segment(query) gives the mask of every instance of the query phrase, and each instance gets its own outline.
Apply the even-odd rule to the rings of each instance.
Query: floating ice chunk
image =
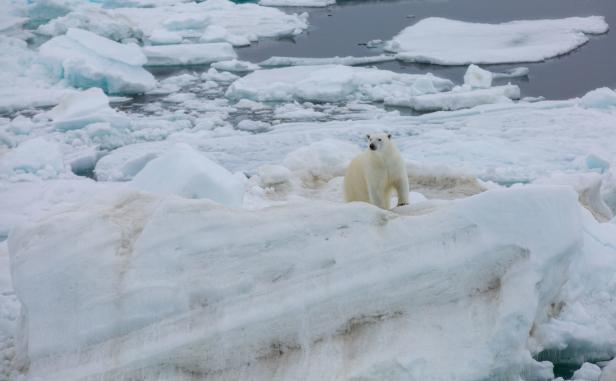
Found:
[[[124,181],[132,179],[138,173],[143,169],[148,162],[156,158],[168,149],[168,143],[153,142],[145,143],[133,144],[119,148],[113,151],[108,155],[103,157],[97,163],[94,172],[98,181]]]
[[[233,72],[249,72],[254,71],[260,69],[259,65],[246,61],[240,61],[236,59],[232,59],[234,60],[216,62],[211,65],[214,69]]]
[[[145,57],[136,45],[123,45],[83,30],[71,29],[67,35],[55,37],[40,46],[39,50],[42,59],[49,66],[56,77],[67,79],[73,86],[85,88],[99,87],[110,93],[142,93],[154,87],[156,82],[153,76],[139,65],[145,61]]]
[[[329,65],[346,65],[350,66],[359,65],[364,65],[392,61],[396,59],[394,55],[379,55],[377,56],[356,57],[350,56],[343,57],[317,58],[285,57],[274,56],[260,63],[261,66],[268,67],[293,66]]]
[[[237,124],[237,129],[244,131],[255,132],[266,132],[271,130],[271,124],[265,122],[259,121],[255,121],[247,119],[244,119]]]
[[[434,17],[426,18],[405,29],[386,44],[386,50],[397,53],[398,59],[414,62],[423,62],[446,65],[486,64],[540,61],[570,52],[589,40],[588,34],[599,34],[608,32],[608,25],[603,17],[593,16],[546,20],[527,20],[496,24],[472,23]]]
[[[175,31],[185,38],[195,39],[201,37],[202,42],[212,42],[225,41],[237,46],[246,45],[257,40],[262,37],[274,37],[293,36],[300,33],[308,27],[307,14],[287,14],[275,8],[266,7],[255,4],[238,4],[225,0],[208,0],[199,3],[193,2],[176,4],[153,8],[127,8],[115,9],[114,13],[128,18],[142,30],[145,36],[150,36],[155,30],[164,29]]]
[[[177,44],[181,43],[183,39],[182,35],[176,32],[170,31],[163,29],[155,29],[151,34],[148,39],[152,44],[162,45],[169,44]]]
[[[419,81],[427,81],[435,91],[442,91],[452,88],[451,81],[428,75],[422,75],[400,74],[385,70],[337,65],[322,65],[320,66],[300,66],[261,70],[249,74],[239,79],[230,85],[226,93],[227,97],[237,99],[246,98],[261,101],[282,101],[301,100],[327,102],[335,102],[361,99],[362,100],[381,101],[390,93],[409,93],[409,88]]]
[[[584,95],[580,100],[580,106],[587,108],[595,108],[604,109],[616,107],[616,92],[613,90],[606,87],[593,90]]]
[[[253,111],[257,111],[269,109],[270,107],[262,103],[253,101],[248,99],[242,99],[234,105],[235,108],[240,109],[247,109]]]
[[[599,366],[591,363],[585,362],[580,369],[576,370],[573,375],[572,381],[598,381],[601,374],[601,370]]]
[[[121,44],[100,36],[94,33],[85,30],[74,28],[69,28],[66,34],[67,37],[75,41],[85,48],[94,50],[99,56],[127,64],[133,66],[140,66],[145,64],[147,60],[145,56],[137,45],[133,44]]]
[[[304,107],[296,103],[290,103],[277,107],[274,112],[274,118],[278,119],[299,121],[302,120],[313,120],[322,118],[326,115],[323,112],[317,111],[310,107]]]
[[[56,18],[41,26],[37,30],[38,33],[49,36],[56,36],[65,34],[71,28],[77,28],[95,33],[97,35],[116,41],[120,41],[131,38],[142,38],[142,32],[127,18],[121,15],[116,14],[111,10],[107,10],[95,5],[84,5],[64,16]],[[86,47],[92,47],[87,44]],[[138,53],[135,57],[139,57]]]
[[[259,3],[260,5],[269,6],[277,6],[282,7],[286,6],[293,7],[325,7],[336,3],[336,0],[260,0]]]
[[[29,175],[46,179],[55,178],[66,172],[64,161],[59,145],[44,138],[39,137],[24,142],[0,157],[0,177],[19,180]]]
[[[240,78],[239,76],[229,72],[218,72],[215,68],[211,68],[206,72],[201,75],[201,79],[208,81],[212,81],[216,82],[227,83],[232,82]]]
[[[241,173],[232,174],[222,167],[187,145],[181,144],[172,148],[157,158],[149,162],[145,166],[132,180],[131,184],[139,189],[150,192],[168,194],[174,194],[188,198],[207,198],[230,207],[241,207],[244,193],[245,176]]]
[[[505,72],[496,72],[492,73],[493,78],[495,79],[512,78],[523,77],[528,76],[530,70],[526,67],[518,67],[512,69]]]
[[[470,64],[464,76],[464,84],[473,88],[487,88],[491,87],[492,83],[493,75],[490,71],[485,70],[476,65]]]
[[[248,35],[230,34],[227,29],[219,25],[214,24],[207,27],[201,36],[200,39],[201,42],[226,42],[230,43],[234,46],[245,46],[250,45],[251,41],[255,39],[254,35]]]
[[[385,104],[397,106],[410,107],[416,110],[421,111],[456,110],[464,108],[470,108],[484,104],[503,103],[511,103],[511,99],[518,99],[520,95],[520,90],[518,86],[514,85],[506,85],[504,86],[498,86],[486,89],[479,89],[457,88],[451,91],[439,93],[413,96],[406,98],[399,98],[391,97],[385,99]]]
[[[79,129],[91,123],[106,122],[120,126],[126,126],[131,122],[128,118],[118,113],[109,106],[109,99],[100,88],[91,88],[87,90],[76,94],[68,95],[62,98],[59,104],[46,114],[51,118],[56,129],[63,131]]]
[[[374,48],[381,47],[384,43],[384,41],[380,39],[374,39],[367,42],[366,45],[369,48]]]
[[[319,141],[293,151],[287,155],[283,162],[285,166],[297,174],[307,185],[324,183],[337,176],[343,176],[348,165],[354,156],[360,152],[357,146],[344,141],[329,139]]]
[[[206,44],[180,44],[166,45],[148,46],[141,48],[147,57],[147,66],[195,65],[206,64],[217,61],[233,59],[237,56],[231,44],[225,43],[208,43]]]

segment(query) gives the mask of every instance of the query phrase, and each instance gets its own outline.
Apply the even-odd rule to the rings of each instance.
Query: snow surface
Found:
[[[607,251],[616,234],[596,235],[600,231],[616,233],[616,226],[585,219],[575,193],[567,188],[530,186],[507,190],[493,190],[465,199],[435,204],[428,210],[407,206],[392,214],[369,205],[309,201],[251,211],[232,210],[205,201],[165,198],[124,190],[98,197],[96,203],[80,204],[16,229],[8,239],[15,290],[27,311],[27,352],[31,361],[28,375],[51,380],[156,376],[160,379],[186,379],[197,374],[214,379],[245,378],[270,380],[300,377],[326,379],[392,379],[468,380],[518,377],[530,374],[536,379],[552,379],[552,364],[533,360],[528,343],[532,326],[552,322],[552,304],[559,301],[562,285],[574,283],[583,290],[606,285],[598,281],[578,283],[572,264],[595,249],[584,244],[591,237]]]
[[[237,56],[231,44],[225,43],[205,43],[201,44],[173,44],[150,46],[142,47],[143,52],[147,58],[147,66],[195,65],[208,64],[213,62],[233,59]]]
[[[397,53],[396,58],[412,62],[422,62],[445,65],[487,64],[541,61],[567,53],[588,42],[588,34],[600,34],[608,32],[608,25],[603,17],[598,16],[543,20],[521,20],[498,24],[473,23],[434,17],[424,19],[406,28],[385,45],[385,50]]]
[[[226,93],[227,97],[234,99],[245,98],[258,101],[281,101],[302,100],[326,102],[336,102],[356,99],[376,101],[383,101],[386,96],[407,95],[412,95],[442,91],[450,89],[453,85],[451,81],[433,76],[429,74],[425,75],[400,74],[385,70],[337,65],[323,65],[319,66],[297,66],[255,71],[239,79],[230,85]]]

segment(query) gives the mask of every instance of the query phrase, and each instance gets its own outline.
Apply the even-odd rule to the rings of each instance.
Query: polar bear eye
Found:
[[[381,139],[380,137],[378,140],[379,142],[383,140]]]

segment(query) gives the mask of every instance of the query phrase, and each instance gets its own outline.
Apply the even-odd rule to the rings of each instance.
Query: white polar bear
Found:
[[[398,196],[398,206],[408,204],[409,190],[408,178],[405,163],[391,139],[391,135],[380,133],[367,135],[370,149],[361,153],[352,160],[346,172],[344,179],[344,194],[347,202],[358,201],[368,202],[383,209],[389,209],[391,205],[391,195],[394,188]]]

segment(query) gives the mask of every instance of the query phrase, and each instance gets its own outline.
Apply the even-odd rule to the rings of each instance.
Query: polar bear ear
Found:
[[[389,135],[388,133],[388,137],[390,140],[392,135],[390,133]]]
[[[368,139],[370,139],[370,134],[367,134],[366,137]]]

